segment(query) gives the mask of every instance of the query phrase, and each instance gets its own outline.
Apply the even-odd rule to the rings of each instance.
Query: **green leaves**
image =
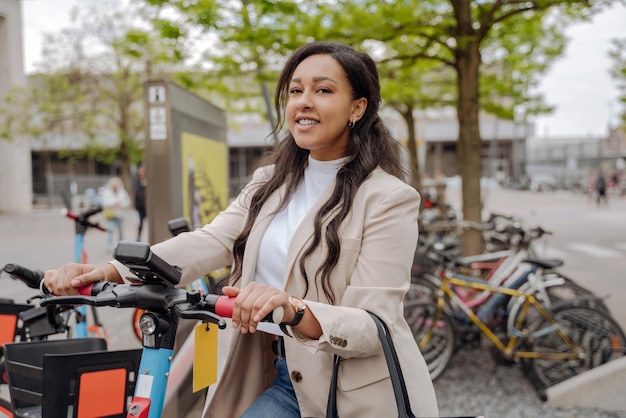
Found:
[[[626,38],[614,38],[611,43],[611,47],[609,51],[609,55],[612,64],[610,70],[611,77],[616,81],[619,93],[618,97],[618,101],[621,105],[619,112],[622,128],[626,133]]]

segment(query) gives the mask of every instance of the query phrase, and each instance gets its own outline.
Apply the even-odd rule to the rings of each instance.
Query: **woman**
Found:
[[[410,269],[416,244],[419,194],[402,179],[401,149],[379,117],[380,91],[375,62],[367,55],[340,43],[316,42],[300,47],[288,60],[279,78],[275,99],[278,121],[275,131],[279,133],[285,121],[290,130],[235,201],[209,225],[153,246],[154,253],[183,269],[182,285],[206,273],[233,264],[232,272],[223,293],[237,297],[231,325],[235,330],[217,386],[211,390],[203,416],[217,417],[325,417],[334,353],[343,358],[339,371],[338,410],[342,417],[366,416],[379,417],[395,413],[396,404],[376,328],[365,309],[377,314],[389,325],[411,396],[411,407],[418,416],[437,416],[437,403],[428,371],[403,315],[402,301],[410,283]],[[45,284],[57,294],[76,293],[74,288],[100,279],[119,281],[127,273],[114,261],[101,268],[73,265],[45,273]],[[278,306],[285,308],[285,321],[280,328],[257,321]]]
[[[147,195],[147,182],[146,169],[144,165],[140,164],[137,168],[136,175],[133,182],[133,193],[134,207],[137,212],[139,220],[137,232],[137,241],[141,241],[141,237],[145,219],[147,215],[146,199]]]
[[[107,240],[108,248],[112,250],[115,244],[119,241],[123,240],[123,219],[124,215],[123,210],[131,206],[130,198],[124,187],[122,180],[118,177],[112,177],[100,191],[100,195],[107,226]],[[117,230],[118,240],[114,242],[113,237],[113,232]]]

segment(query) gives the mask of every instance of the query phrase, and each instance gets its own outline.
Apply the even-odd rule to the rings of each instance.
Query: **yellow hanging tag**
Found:
[[[217,382],[217,372],[218,328],[216,324],[210,328],[208,323],[203,323],[196,326],[194,332],[194,354],[193,377],[193,391],[196,392],[205,388]]]

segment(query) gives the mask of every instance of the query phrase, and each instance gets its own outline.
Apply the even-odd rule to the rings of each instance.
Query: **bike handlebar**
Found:
[[[177,316],[184,319],[197,319],[218,324],[220,329],[224,329],[227,325],[223,318],[232,316],[235,298],[222,295],[216,295],[212,294],[202,295],[196,290],[188,290],[181,288],[173,288],[166,285],[154,283],[144,284],[120,284],[109,282],[97,282],[80,289],[80,295],[46,297],[40,301],[41,306],[54,305],[83,304],[97,306],[107,306],[119,308],[139,308],[169,316]],[[284,315],[283,307],[278,307],[262,320],[266,322],[281,323]]]
[[[199,291],[172,287],[180,281],[180,269],[167,263],[151,251],[148,244],[139,242],[121,241],[116,248],[114,255],[116,259],[124,264],[139,277],[143,284],[122,284],[100,281],[79,289],[79,295],[61,296],[53,296],[42,299],[41,306],[53,305],[84,304],[96,306],[109,306],[119,308],[139,308],[169,316],[175,316],[185,319],[197,319],[218,324],[220,329],[227,327],[223,317],[232,317],[235,298],[222,295],[207,294],[203,296]],[[262,321],[278,323],[282,322],[284,311],[282,307],[278,307]]]
[[[102,231],[106,231],[106,229],[97,223],[90,222],[88,218],[102,211],[104,209],[100,206],[96,206],[81,213],[77,214],[68,209],[66,212],[66,216],[71,219],[75,221],[75,223],[83,227],[87,228],[91,227]]]
[[[32,270],[14,263],[9,263],[4,266],[2,270],[8,274],[14,279],[20,280],[25,283],[29,287],[35,289],[40,289],[40,283],[44,277],[44,273],[40,270]]]
[[[175,236],[185,232],[189,232],[191,229],[187,220],[185,217],[178,217],[180,218],[171,219],[168,223],[168,228],[171,234]]]

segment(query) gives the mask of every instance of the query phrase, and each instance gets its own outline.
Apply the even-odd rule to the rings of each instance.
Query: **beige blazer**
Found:
[[[378,417],[395,415],[396,407],[388,372],[375,325],[364,309],[374,312],[389,325],[410,394],[411,407],[417,416],[437,416],[438,412],[434,389],[425,363],[403,315],[403,299],[410,283],[410,271],[418,236],[417,223],[419,196],[415,189],[377,168],[357,191],[351,212],[341,226],[341,256],[332,274],[336,305],[329,305],[323,291],[313,284],[304,298],[309,308],[321,325],[324,334],[317,340],[285,337],[286,358],[302,417],[324,417],[330,382],[333,354],[343,357],[339,371],[338,410],[340,417]],[[242,335],[238,332],[227,332],[233,336],[227,344],[220,344],[220,356],[225,360],[220,366],[218,383],[210,389],[204,416],[217,418],[238,417],[273,382],[274,372],[269,342],[271,336],[262,332]],[[267,167],[256,171],[252,180],[236,200],[209,225],[153,246],[154,252],[170,263],[183,267],[182,284],[187,284],[208,272],[232,264],[232,243],[241,230],[247,215],[248,202],[258,184],[267,180],[272,168]],[[313,217],[332,192],[332,183],[297,228],[288,250],[284,287],[288,294],[303,296],[304,282],[297,263],[313,234]],[[278,190],[261,211],[249,236],[243,263],[242,287],[253,280],[261,239],[285,190]],[[307,260],[307,271],[310,279],[325,258],[326,247],[322,246]]]

